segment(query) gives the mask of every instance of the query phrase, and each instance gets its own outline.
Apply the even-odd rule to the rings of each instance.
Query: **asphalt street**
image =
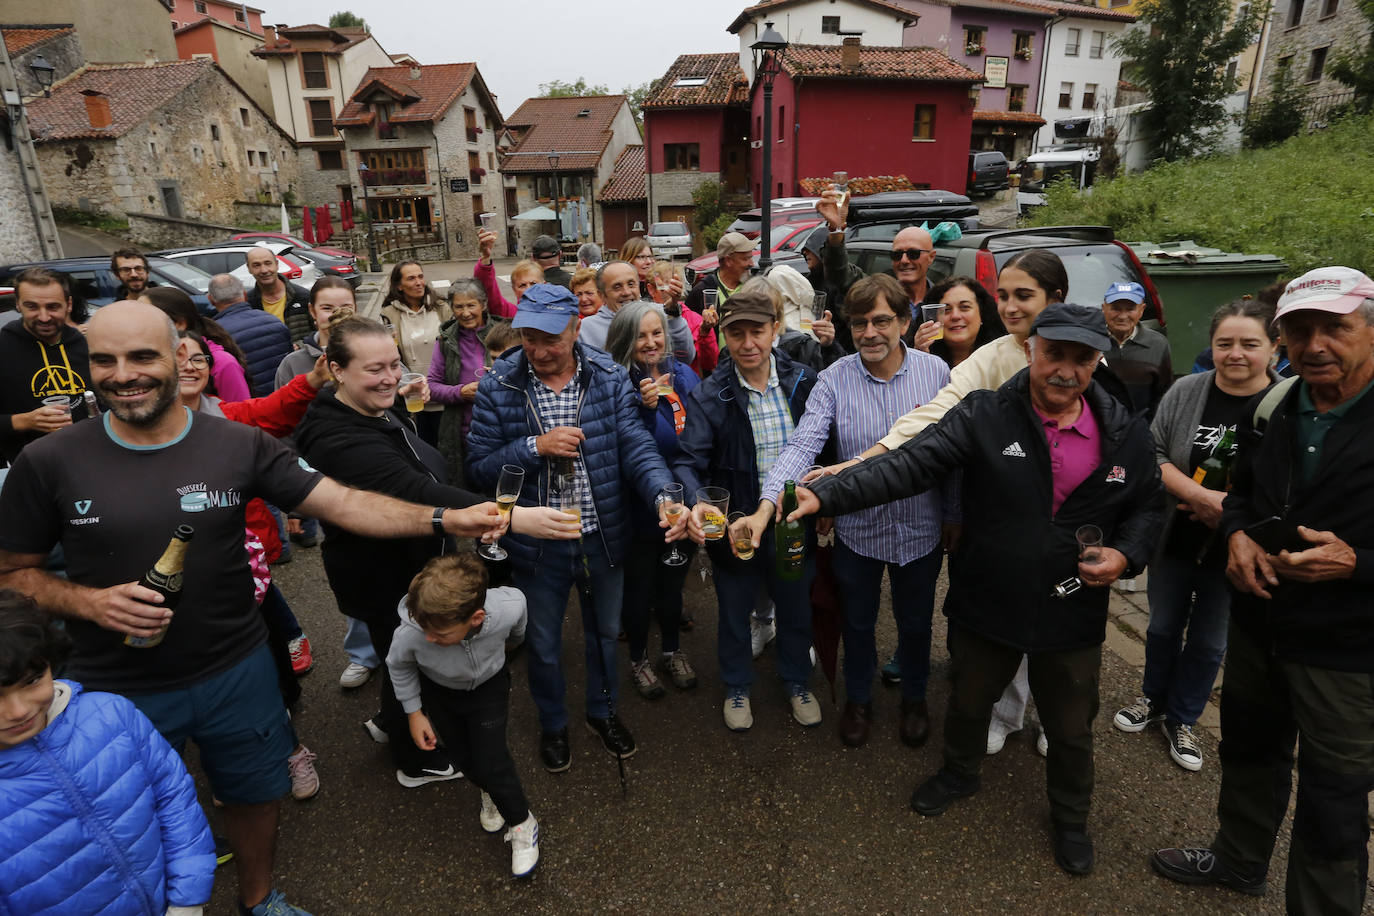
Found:
[[[510,878],[508,846],[478,826],[478,789],[461,779],[408,790],[396,782],[384,748],[368,739],[360,723],[376,709],[376,681],[350,693],[340,690],[343,620],[325,583],[317,549],[297,549],[294,562],[276,568],[279,581],[311,638],[316,660],[296,720],[303,742],[316,752],[323,790],[309,802],[284,802],[278,859],[278,884],[294,903],[321,914],[580,913],[1061,913],[1065,914],[1280,913],[1288,832],[1281,834],[1267,897],[1257,899],[1222,890],[1182,888],[1152,874],[1147,857],[1157,845],[1205,843],[1212,835],[1219,776],[1214,738],[1204,734],[1205,767],[1188,774],[1170,762],[1159,730],[1129,736],[1110,727],[1110,715],[1136,692],[1140,673],[1113,651],[1104,652],[1097,736],[1097,784],[1091,825],[1098,865],[1088,877],[1070,878],[1052,862],[1043,766],[1028,728],[985,764],[982,791],[937,818],[924,818],[907,807],[915,783],[938,767],[940,725],[948,695],[944,621],[938,615],[930,695],[935,740],[916,751],[897,740],[897,692],[876,687],[874,733],[864,749],[845,748],[834,733],[839,714],[820,673],[814,679],[826,721],[809,731],[793,724],[769,652],[756,663],[753,731],[738,735],[723,728],[715,651],[715,599],[710,583],[692,570],[686,597],[698,623],[682,640],[701,678],[697,689],[646,702],[629,687],[622,645],[622,717],[638,739],[639,751],[627,764],[627,790],[621,792],[615,762],[581,724],[583,655],[577,605],[571,603],[564,627],[574,764],[564,775],[549,775],[537,762],[538,723],[526,683],[524,654],[513,657],[510,743],[541,832],[541,864],[528,880]],[[209,913],[233,913],[234,871],[222,867]],[[890,614],[878,624],[880,655],[896,644]]]

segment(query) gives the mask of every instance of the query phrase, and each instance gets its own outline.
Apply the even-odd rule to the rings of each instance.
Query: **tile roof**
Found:
[[[837,45],[790,45],[783,57],[781,66],[790,76],[879,79],[888,80],[943,80],[967,82],[983,82],[984,76],[954,61],[945,53],[934,48],[860,46],[859,68],[853,69],[844,68],[842,61],[842,47]]]
[[[462,63],[430,65],[416,68],[405,66],[369,68],[360,81],[357,88],[335,120],[337,127],[364,126],[372,123],[375,113],[361,99],[380,86],[404,103],[392,112],[391,121],[397,123],[416,123],[433,121],[443,114],[464,91],[476,72],[475,63]],[[418,78],[411,77],[413,68],[421,71]]]
[[[524,129],[516,146],[503,160],[501,171],[505,173],[551,172],[547,156],[551,151],[560,154],[559,171],[587,171],[596,169],[612,137],[612,127],[615,117],[626,100],[624,95],[543,98],[528,98],[506,121],[507,126]],[[582,109],[590,113],[585,117],[577,117]]]
[[[658,83],[661,88],[651,94],[641,106],[645,109],[655,109],[723,106],[747,103],[749,96],[749,86],[736,53],[688,54],[679,56]],[[705,82],[697,86],[674,86],[680,79],[704,78]]]
[[[645,147],[640,144],[632,144],[625,147],[617,157],[611,177],[598,196],[598,200],[604,203],[623,203],[643,201],[647,199],[646,188],[646,166]]]
[[[211,60],[201,59],[147,64],[91,65],[53,86],[51,97],[37,98],[27,103],[28,116],[36,140],[40,142],[80,138],[116,138],[143,122],[154,112],[166,104],[215,67]],[[83,90],[97,92],[108,96],[113,123],[108,128],[95,129],[90,126]]]
[[[805,0],[765,0],[743,10],[727,28],[729,33],[736,33],[756,17],[765,17],[774,12]],[[919,13],[889,0],[848,0],[860,6],[865,6],[881,11],[889,12],[914,22],[919,18]]]
[[[38,44],[51,38],[72,33],[75,29],[69,24],[29,25],[9,26],[3,27],[3,36],[6,49],[11,55],[20,53]]]
[[[1015,112],[1000,110],[976,109],[973,113],[972,120],[976,123],[1022,123],[1042,126],[1046,124],[1046,120],[1033,112]]]
[[[1023,14],[1043,18],[1051,18],[1058,14],[1051,3],[1033,2],[1029,0],[953,0],[944,4],[950,6],[983,9]]]
[[[1124,23],[1136,22],[1137,16],[1121,10],[1104,9],[1088,2],[1073,2],[1073,0],[1036,0],[1039,4],[1047,6],[1063,15],[1074,18],[1102,19],[1118,21]]]
[[[275,55],[294,55],[303,50],[331,54],[337,54],[367,39],[371,34],[362,29],[351,27],[332,28],[315,24],[277,28],[277,40],[270,46],[266,44],[251,51],[255,56],[264,57]]]

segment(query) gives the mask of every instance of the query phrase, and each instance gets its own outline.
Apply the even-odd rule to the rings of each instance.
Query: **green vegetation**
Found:
[[[713,250],[721,237],[735,218],[734,213],[723,210],[723,186],[716,182],[706,182],[696,187],[691,194],[694,207],[694,227],[702,243],[708,251]]]
[[[77,208],[62,206],[53,206],[52,210],[55,221],[62,224],[85,226],[113,235],[122,235],[130,230],[129,222],[98,213],[88,212]]]
[[[539,84],[540,96],[553,98],[570,97],[589,97],[609,95],[610,91],[605,84],[588,84],[585,77],[579,76],[575,82],[562,81],[557,79]],[[631,112],[642,131],[642,104],[654,91],[654,81],[647,81],[637,86],[626,86],[620,93],[626,96]]]
[[[1242,129],[1245,145],[1249,147],[1263,147],[1280,143],[1296,135],[1303,129],[1309,93],[1306,87],[1294,80],[1291,66],[1277,68],[1269,93],[1254,103]]]
[[[1293,276],[1319,266],[1339,264],[1374,273],[1374,249],[1368,241],[1374,234],[1374,147],[1368,141],[1374,133],[1374,115],[1343,118],[1324,131],[1297,136],[1277,146],[1191,161],[1160,164],[1145,172],[1099,183],[1087,194],[1079,194],[1068,183],[1056,183],[1047,190],[1047,205],[1033,213],[1029,225],[1104,225],[1112,227],[1119,239],[1160,242],[1191,238],[1206,246],[1252,254],[1273,253],[1288,261]]]
[[[365,20],[350,11],[341,11],[330,16],[328,23],[329,28],[333,29],[340,28],[359,28],[370,33],[370,29]]]
[[[1363,111],[1369,111],[1369,107],[1374,98],[1374,0],[1357,0],[1358,9],[1368,23],[1369,33],[1363,46],[1346,47],[1337,54],[1333,61],[1329,72],[1333,78],[1355,90]]]

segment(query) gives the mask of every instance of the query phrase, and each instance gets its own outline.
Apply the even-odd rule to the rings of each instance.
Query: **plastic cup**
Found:
[[[400,387],[403,391],[407,411],[413,413],[422,412],[425,403],[420,386],[415,384],[425,378],[420,373],[408,372],[402,375],[400,382]],[[405,394],[404,389],[414,385],[416,390]]]
[[[478,214],[482,230],[490,231],[491,224],[494,219],[495,215],[492,211]]]
[[[41,402],[44,407],[57,408],[67,415],[71,415],[71,402],[69,397],[65,395],[51,395],[43,398]]]
[[[942,320],[943,316],[948,306],[940,302],[933,304],[925,304],[921,306],[924,321],[934,321],[938,326],[937,332],[931,340],[939,340],[943,339],[943,325]]]
[[[727,516],[729,501],[729,492],[723,488],[715,487],[704,487],[697,491],[697,504],[703,506],[702,517],[702,529],[707,540],[719,540],[725,536],[727,525]]]

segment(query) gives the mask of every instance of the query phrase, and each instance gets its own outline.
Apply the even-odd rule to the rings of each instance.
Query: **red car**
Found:
[[[296,248],[317,251],[322,254],[334,257],[356,260],[356,255],[346,250],[326,246],[312,245],[297,237],[287,233],[264,231],[239,233],[231,236],[231,240],[273,239],[287,243]]]
[[[774,262],[802,259],[801,250],[807,236],[822,222],[813,209],[810,220],[799,222],[775,223],[771,237]],[[719,262],[715,252],[711,252],[689,262],[686,266],[686,275],[689,282],[695,282],[696,277],[716,269]],[[754,256],[754,263],[757,267],[759,245],[756,241],[756,252]]]

